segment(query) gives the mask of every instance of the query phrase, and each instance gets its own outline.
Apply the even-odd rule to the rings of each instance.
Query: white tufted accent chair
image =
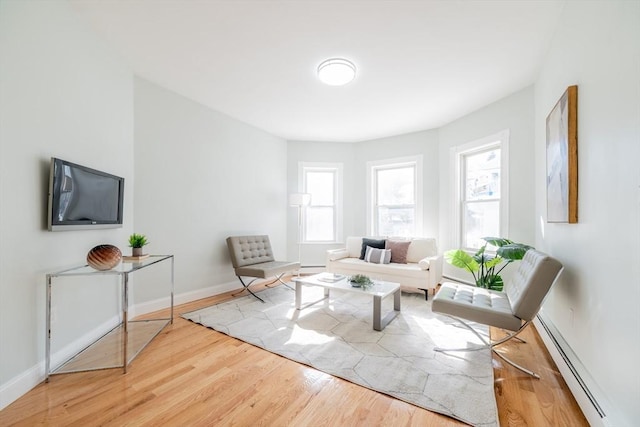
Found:
[[[506,362],[528,374],[540,379],[539,375],[515,363],[496,351],[495,347],[517,336],[536,316],[550,288],[562,271],[562,264],[555,259],[534,249],[529,249],[521,261],[513,278],[506,283],[502,293],[469,285],[447,282],[443,283],[432,303],[432,311],[450,316],[471,330],[484,342],[486,346],[457,349],[436,348],[435,351],[472,351],[484,348],[489,348]],[[496,341],[488,341],[462,319],[501,328],[513,332],[506,337]]]
[[[282,281],[282,277],[286,272],[295,271],[300,268],[300,262],[276,261],[274,257],[269,238],[267,235],[255,235],[253,236],[230,236],[226,240],[234,271],[243,286],[243,291],[247,290],[251,295],[264,302],[262,299],[249,289],[250,285],[260,278],[264,279],[274,277],[276,277],[269,285],[278,281],[286,286],[289,286]],[[247,284],[242,280],[242,276],[255,278]]]

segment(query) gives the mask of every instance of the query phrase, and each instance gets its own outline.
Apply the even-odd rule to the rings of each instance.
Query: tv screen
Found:
[[[124,178],[113,175],[56,158],[51,158],[48,212],[48,226],[50,231],[97,228],[116,228],[122,226],[123,214]]]

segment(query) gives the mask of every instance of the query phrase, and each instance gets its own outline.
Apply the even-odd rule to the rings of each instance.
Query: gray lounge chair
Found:
[[[447,282],[443,283],[432,302],[432,311],[447,315],[458,321],[477,335],[485,345],[458,349],[435,348],[436,351],[471,351],[489,348],[507,363],[532,376],[540,378],[538,374],[515,363],[496,351],[496,347],[515,337],[527,327],[537,314],[547,293],[563,269],[562,264],[555,259],[534,249],[529,249],[521,261],[515,276],[504,285],[503,293],[469,285]],[[493,341],[487,340],[462,319],[504,329],[512,332],[507,337]]]
[[[299,270],[300,266],[300,262],[276,261],[274,257],[269,238],[267,235],[257,235],[253,236],[230,236],[226,240],[235,273],[246,291],[264,303],[264,301],[252,291],[248,287],[258,279],[264,279],[275,277],[275,279],[266,285],[272,284],[278,281],[286,286],[288,286],[282,279],[283,275],[288,272]],[[241,277],[251,277],[255,278],[246,284]]]

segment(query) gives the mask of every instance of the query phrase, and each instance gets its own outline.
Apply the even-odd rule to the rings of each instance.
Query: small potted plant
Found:
[[[132,256],[143,256],[143,247],[149,243],[145,235],[134,233],[129,237],[129,245],[132,249]]]
[[[352,287],[358,287],[365,288],[373,284],[373,281],[367,276],[361,274],[357,274],[353,276],[351,276],[350,281]]]

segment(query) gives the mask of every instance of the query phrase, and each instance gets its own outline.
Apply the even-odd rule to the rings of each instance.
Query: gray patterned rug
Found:
[[[370,296],[333,291],[330,302],[324,301],[300,311],[294,309],[294,292],[282,285],[259,292],[265,304],[250,295],[181,315],[184,318],[319,370],[421,407],[478,426],[494,426],[498,424],[491,356],[489,350],[443,354],[432,351],[435,346],[457,348],[479,343],[478,339],[467,330],[453,325],[452,319],[431,313],[431,304],[418,294],[402,294],[402,312],[382,331],[373,331],[372,326],[372,301]],[[322,297],[322,288],[303,287],[303,301],[316,301]],[[383,301],[383,313],[392,310],[392,297]]]

